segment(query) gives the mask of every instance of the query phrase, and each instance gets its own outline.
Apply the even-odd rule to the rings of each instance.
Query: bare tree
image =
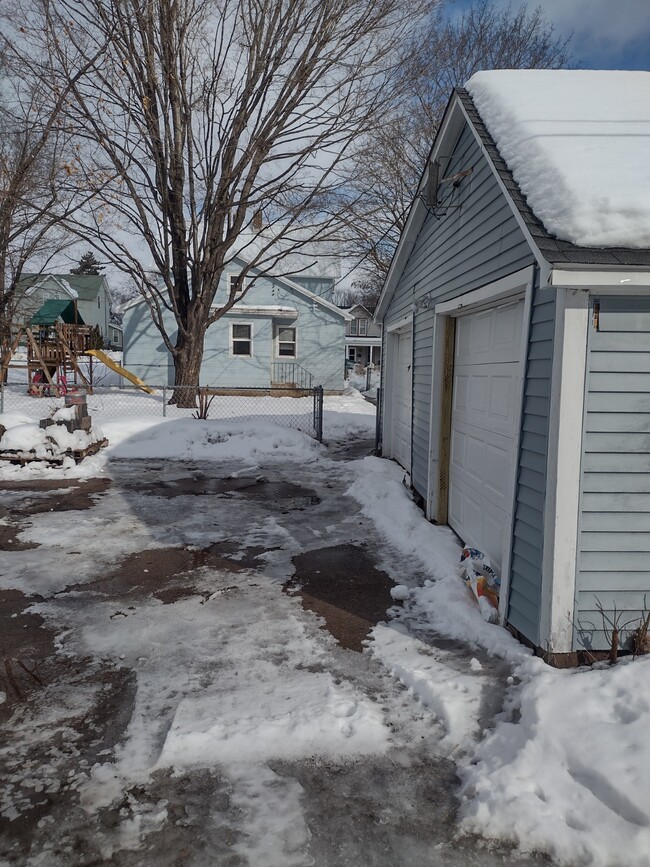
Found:
[[[49,35],[49,51],[65,74],[64,84],[75,97],[68,107],[69,122],[85,141],[76,168],[95,192],[94,206],[78,224],[78,231],[111,262],[135,279],[175,364],[175,382],[179,385],[198,385],[205,331],[240,299],[259,269],[295,274],[295,254],[314,249],[314,242],[336,239],[340,228],[342,168],[358,138],[368,131],[378,107],[388,101],[397,68],[398,52],[435,0],[410,2],[407,16],[403,0],[149,0],[33,0],[41,3]],[[218,298],[219,276],[237,253],[248,261],[240,283]],[[74,81],[75,70],[105,47],[90,76]],[[141,240],[139,251],[132,242],[133,236]]]
[[[571,64],[568,49],[570,37],[559,37],[544,17],[541,6],[529,12],[525,4],[515,10],[501,7],[492,0],[478,0],[458,17],[450,18],[451,7],[438,7],[425,27],[412,42],[401,71],[400,89],[405,95],[398,108],[383,118],[359,149],[350,178],[351,205],[348,225],[348,253],[362,263],[363,276],[359,287],[378,295],[389,267],[438,126],[453,88],[462,85],[478,70],[505,68],[560,68]]]
[[[44,86],[42,77],[32,77],[26,64],[21,61],[5,30],[0,46],[0,378],[6,378],[14,325],[20,318],[21,295],[18,290],[21,277],[27,266],[45,267],[49,259],[69,243],[70,237],[63,228],[63,219],[66,209],[61,196],[62,180],[66,172],[67,139],[56,127],[63,99],[52,99],[52,91]]]

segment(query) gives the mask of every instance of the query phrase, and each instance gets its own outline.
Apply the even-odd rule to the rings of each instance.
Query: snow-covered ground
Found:
[[[45,598],[30,609],[56,630],[59,657],[135,673],[134,707],[117,746],[74,772],[74,788],[91,821],[122,802],[114,830],[97,831],[103,855],[143,847],[175,816],[165,773],[178,777],[208,768],[217,804],[198,832],[218,847],[227,838],[242,864],[266,866],[349,863],[391,863],[494,864],[508,858],[503,852],[476,854],[471,834],[515,843],[523,853],[544,852],[566,867],[650,866],[650,705],[647,688],[650,658],[567,672],[550,669],[499,627],[487,624],[458,574],[459,544],[451,530],[429,524],[411,500],[398,465],[377,458],[335,463],[325,447],[300,432],[255,419],[204,421],[145,417],[101,419],[110,447],[79,465],[54,470],[2,468],[3,479],[113,477],[116,483],[89,511],[45,511],[31,516],[17,537],[22,543],[42,546],[6,555],[0,586]],[[392,595],[404,604],[373,629],[366,654],[349,659],[279,585],[292,575],[291,558],[350,540],[367,544],[396,584]],[[136,552],[200,550],[215,539],[234,544],[236,558],[254,549],[260,566],[235,574],[212,569],[192,573],[191,593],[165,605],[156,598],[113,597],[96,581]],[[346,860],[328,860],[314,823],[313,788],[332,786],[330,768],[357,767],[365,795],[379,812],[375,841],[348,842]],[[196,480],[245,476],[290,479],[317,493],[322,502],[311,511],[284,509],[281,500],[255,512],[245,498],[165,497],[146,490],[149,483],[189,476]],[[58,754],[20,774],[30,749],[51,739],[47,718],[35,727],[26,708],[19,709],[2,757],[17,767],[3,791],[0,812],[18,822],[28,808],[30,785],[56,791],[65,764]],[[424,774],[443,774],[441,762],[454,762],[461,783],[444,782],[461,807],[451,834],[427,827],[411,785]],[[331,440],[372,438],[375,408],[354,393],[326,399],[325,426]],[[84,711],[84,684],[49,706],[50,726]],[[416,811],[420,828],[400,838],[402,856],[390,848],[409,808]],[[362,822],[355,797],[338,789],[348,812]],[[382,862],[375,844],[394,854]],[[337,812],[337,798],[320,810]],[[0,421],[9,427],[21,417],[4,417]],[[407,689],[396,692],[393,678]]]

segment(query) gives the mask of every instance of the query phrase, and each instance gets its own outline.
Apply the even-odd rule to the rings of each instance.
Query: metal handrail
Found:
[[[271,380],[272,384],[276,384],[291,385],[296,388],[309,389],[313,388],[313,375],[301,365],[295,362],[271,362]]]

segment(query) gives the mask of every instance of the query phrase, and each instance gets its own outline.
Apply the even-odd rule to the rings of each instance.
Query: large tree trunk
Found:
[[[179,334],[176,346],[176,352],[174,360],[175,367],[174,392],[170,402],[182,408],[192,408],[196,406],[200,375],[200,371],[204,347],[204,340],[203,333],[194,333],[190,338],[183,340]]]

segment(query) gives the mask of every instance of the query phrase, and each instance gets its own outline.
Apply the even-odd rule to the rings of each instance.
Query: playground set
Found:
[[[79,314],[75,301],[48,300],[34,315],[28,325],[17,326],[9,352],[3,363],[2,378],[4,376],[13,356],[21,343],[26,344],[27,392],[34,397],[50,396],[59,397],[72,390],[92,394],[93,384],[93,359],[99,361],[147,393],[154,393],[139,377],[124,368],[101,349],[101,337],[98,327],[87,326]],[[80,357],[88,358],[88,376],[80,367],[78,361]]]

